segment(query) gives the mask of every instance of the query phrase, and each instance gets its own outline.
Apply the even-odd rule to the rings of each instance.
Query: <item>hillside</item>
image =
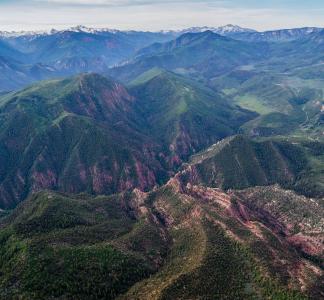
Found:
[[[137,98],[136,105],[138,108],[138,113],[147,120],[150,135],[155,137],[157,141],[167,149],[180,156],[181,159],[187,159],[189,155],[201,150],[216,141],[233,134],[242,124],[256,116],[256,115],[240,108],[229,104],[227,99],[221,94],[213,91],[199,84],[167,71],[155,68],[144,73],[130,84],[130,92]]]
[[[323,209],[322,202],[305,198],[273,186],[226,193],[220,190],[188,184],[184,186],[176,179],[172,179],[168,184],[153,192],[145,194],[136,190],[132,193],[93,198],[85,195],[68,196],[51,192],[42,192],[31,197],[16,209],[12,215],[2,221],[0,232],[1,249],[0,262],[0,297],[47,298],[51,297],[87,299],[91,297],[98,299],[113,299],[119,295],[121,299],[189,299],[200,297],[211,299],[216,295],[232,299],[252,299],[256,297],[275,299],[318,299],[322,296],[323,248],[320,242],[323,237]]]
[[[160,257],[163,253],[163,241],[158,232],[155,224],[145,223],[145,228],[137,221],[131,208],[127,209],[122,203],[128,204],[126,195],[122,196],[91,198],[83,196],[71,198],[60,194],[42,192],[29,199],[9,218],[12,225],[1,230],[1,262],[1,298],[9,298],[19,295],[25,298],[74,297],[85,299],[89,297],[112,299],[136,282],[146,277],[156,270]],[[157,235],[154,241],[142,235],[144,229]],[[17,263],[22,264],[18,269],[10,267]],[[16,275],[23,280],[14,283]],[[16,247],[16,253],[8,250],[12,247]],[[144,248],[147,248],[147,256],[144,255]],[[154,248],[162,253],[153,253]],[[21,254],[25,257],[21,261]],[[6,262],[2,259],[7,256]]]
[[[154,186],[159,180],[164,178],[165,174],[158,157],[159,147],[139,131],[141,119],[132,115],[131,107],[134,99],[120,84],[97,75],[91,74],[66,79],[43,82],[16,93],[12,93],[0,99],[0,117],[1,121],[0,136],[1,161],[0,180],[1,207],[13,207],[31,192],[46,188],[71,192],[109,193],[137,186],[143,189]]]
[[[241,109],[230,106],[220,95],[197,86],[173,74],[163,73],[128,90],[119,83],[96,74],[87,74],[65,79],[46,81],[29,87],[19,92],[6,94],[0,98],[0,163],[0,208],[11,208],[31,193],[43,189],[51,189],[73,193],[86,192],[97,194],[108,194],[123,191],[137,187],[143,190],[149,189],[165,181],[170,175],[189,155],[222,138],[235,133],[244,122],[251,119],[254,115]]]
[[[305,140],[297,141],[288,141],[284,139],[258,141],[260,142],[253,141],[244,136],[239,135],[225,139],[210,147],[207,150],[192,156],[188,166],[185,165],[181,174],[181,180],[197,185],[201,183],[211,187],[216,187],[224,189],[240,189],[250,187],[271,185],[276,183],[287,189],[293,189],[301,193],[311,196],[324,197],[323,191],[324,183],[322,160],[323,143],[310,143]]]
[[[242,126],[242,132],[253,137],[286,136],[302,137],[314,140],[323,140],[323,126],[320,121],[323,114],[322,108],[324,101],[323,79],[318,75],[319,69],[309,67],[309,69],[301,67],[284,72],[286,73],[270,72],[256,68],[249,70],[238,69],[213,79],[209,84],[212,89],[224,92],[233,103],[243,108],[259,113],[260,116]],[[307,72],[310,68],[313,72]]]

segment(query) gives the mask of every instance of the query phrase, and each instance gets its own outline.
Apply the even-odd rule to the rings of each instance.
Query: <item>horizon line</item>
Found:
[[[85,28],[83,29],[105,30],[118,31],[123,32],[127,31],[146,32],[158,33],[161,32],[177,32],[195,28],[214,28],[216,29],[228,26],[237,26],[243,29],[252,30],[262,33],[263,32],[294,29],[313,28],[324,29],[324,27],[311,25],[298,27],[284,27],[272,28],[264,30],[260,30],[250,27],[242,26],[235,24],[227,24],[218,26],[208,25],[200,25],[187,27],[175,28],[163,28],[155,30],[148,30],[132,28],[123,29],[116,27],[111,27],[110,25],[88,24],[90,25],[78,24],[77,25],[71,24],[72,25],[64,24],[44,24],[44,28],[33,29],[29,29],[15,30],[1,29],[2,26],[0,26],[0,32],[11,33],[27,33],[31,32],[44,33],[49,33],[52,31],[56,31],[58,32],[63,31],[67,31],[70,29]]]

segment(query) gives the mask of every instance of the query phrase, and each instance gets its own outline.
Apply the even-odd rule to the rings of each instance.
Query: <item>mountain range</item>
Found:
[[[7,38],[15,38],[21,36],[30,37],[34,36],[47,35],[51,35],[66,31],[75,32],[91,33],[95,34],[112,33],[114,34],[125,33],[131,34],[136,32],[132,30],[124,31],[115,29],[103,28],[94,28],[88,27],[81,25],[62,30],[51,29],[46,31],[23,31],[19,32],[13,31],[0,31],[0,36]],[[150,32],[148,31],[144,32],[136,31],[139,33],[156,34],[160,33],[161,34],[173,34],[177,35],[190,32],[196,33],[205,31],[210,30],[216,33],[221,34],[225,34],[249,32],[258,32],[255,30],[241,27],[236,25],[228,24],[228,25],[217,27],[210,27],[206,26],[200,27],[193,27],[185,29],[173,30],[163,30],[159,32]]]
[[[7,75],[1,80],[1,91],[9,91],[18,89],[38,80],[62,77],[83,72],[97,72],[106,74],[112,67],[132,63],[134,59],[146,52],[161,50],[163,53],[162,47],[168,47],[168,42],[172,43],[174,39],[182,40],[196,34],[200,35],[200,39],[216,40],[217,34],[228,37],[233,45],[227,47],[225,41],[229,44],[229,40],[224,39],[220,46],[223,51],[227,51],[229,55],[223,55],[217,58],[217,53],[208,53],[218,60],[217,66],[211,66],[212,72],[209,76],[227,71],[240,63],[248,64],[248,57],[242,53],[236,60],[230,57],[232,51],[243,50],[248,52],[251,57],[260,58],[266,54],[274,57],[289,53],[289,49],[294,46],[294,40],[307,39],[321,33],[322,28],[306,28],[259,32],[234,25],[227,25],[219,27],[195,27],[183,30],[154,32],[126,31],[90,28],[82,26],[73,27],[65,30],[51,30],[47,32],[0,32],[0,55],[2,62],[2,69]],[[149,68],[157,66],[164,66],[167,62],[159,58],[162,62],[152,62]],[[298,53],[304,54],[304,49],[297,49]],[[209,37],[205,37],[208,31]],[[144,64],[148,62],[140,62]]]
[[[46,32],[1,32],[0,37],[0,299],[323,299],[324,280],[324,30],[312,27],[261,32],[232,25],[220,27],[196,27],[176,31],[146,32],[88,28],[83,26]]]

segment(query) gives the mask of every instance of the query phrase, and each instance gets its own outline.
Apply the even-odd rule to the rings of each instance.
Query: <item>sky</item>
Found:
[[[233,24],[260,30],[266,30],[310,26],[324,27],[324,0],[188,0],[108,0],[0,0],[0,31],[44,30],[53,28],[62,29],[78,25],[101,28],[105,27],[124,30],[128,29],[154,31],[165,29],[180,29],[195,26],[219,26],[227,24]]]

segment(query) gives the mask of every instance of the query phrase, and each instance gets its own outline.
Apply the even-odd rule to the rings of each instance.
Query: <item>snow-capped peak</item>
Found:
[[[23,36],[33,36],[50,35],[55,33],[58,32],[58,31],[54,29],[49,29],[51,30],[41,31],[0,31],[0,37],[9,38],[13,38]]]
[[[251,29],[247,28],[243,28],[237,25],[227,24],[229,25],[222,26],[217,28],[217,33],[221,34],[232,33],[249,32],[256,32],[256,30]]]
[[[92,28],[81,25],[76,26],[65,29],[59,30],[56,29],[52,29],[40,31],[0,31],[0,37],[7,38],[12,38],[24,36],[28,37],[33,36],[52,35],[57,33],[69,31],[70,32],[81,32],[88,33],[97,34],[101,32],[117,33],[119,31],[115,29],[103,28]]]
[[[81,32],[94,34],[107,33],[117,33],[121,30],[106,28],[95,28],[89,27],[82,25],[77,26],[71,27],[66,29],[56,30],[58,29],[53,29],[41,31],[0,31],[0,37],[8,38],[12,38],[24,36],[29,37],[35,37],[43,35],[50,35],[62,32]],[[164,30],[159,32],[167,34],[173,33],[177,34],[181,34],[190,32],[194,33],[203,32],[208,30],[222,35],[226,35],[231,33],[248,32],[255,32],[255,30],[244,28],[234,25],[229,24],[224,26],[218,27],[210,27],[206,26],[200,27],[192,27],[187,29],[174,31],[172,30]]]
[[[66,30],[62,30],[64,31],[81,32],[96,34],[102,32],[106,32],[115,33],[120,31],[116,29],[104,28],[94,28],[88,27],[81,25],[77,25],[79,26],[72,27]]]
[[[186,33],[190,32],[194,33],[203,32],[208,30],[221,35],[225,35],[233,33],[248,32],[256,32],[255,30],[241,27],[236,25],[228,24],[228,25],[217,27],[210,27],[206,26],[200,27],[193,27],[177,31],[180,33]]]

